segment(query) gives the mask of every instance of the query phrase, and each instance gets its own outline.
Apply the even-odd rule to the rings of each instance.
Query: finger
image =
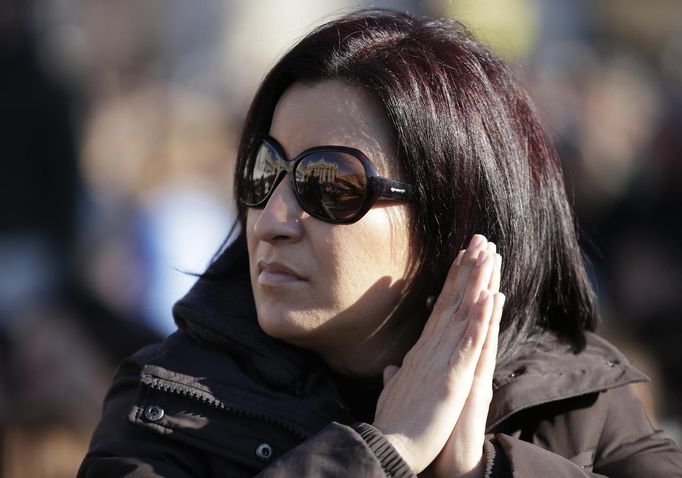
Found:
[[[494,286],[495,274],[494,262],[496,255],[497,251],[495,242],[489,241],[486,250],[491,256],[493,259],[493,269],[490,280],[486,287],[492,294],[498,291],[492,287]]]
[[[469,314],[476,301],[490,281],[494,261],[487,250],[488,246],[486,242],[486,249],[479,250],[477,258],[472,267],[468,267],[468,274],[460,272],[457,278],[458,281],[463,276],[468,279],[468,284],[462,283],[461,287],[465,287],[463,296],[461,290],[456,293],[463,297],[457,309],[445,308],[440,311],[443,315],[435,326],[434,334],[438,337],[445,337],[445,341],[441,340],[440,343],[444,343],[447,351],[454,346],[463,335],[469,321]],[[461,257],[463,262],[467,260],[467,254],[472,251],[470,250]],[[467,266],[461,265],[461,271],[467,271]]]
[[[467,248],[463,254],[456,268],[451,268],[445,280],[443,287],[434,307],[434,311],[442,312],[446,310],[453,311],[458,308],[479,254],[483,250],[487,247],[487,239],[483,236],[476,233],[472,238]]]
[[[388,383],[399,370],[400,369],[398,366],[394,365],[389,365],[384,368],[383,373],[383,384],[385,387]]]
[[[438,324],[449,319],[444,314],[443,302],[440,298],[442,291],[437,300],[433,305],[432,312],[423,329],[422,336],[428,335],[434,332],[434,330],[440,327]],[[447,283],[447,278],[456,276],[466,250],[460,250],[455,259],[451,265],[446,278]]]
[[[447,457],[442,466],[443,475],[454,476],[474,468],[480,462],[485,433],[487,418],[492,397],[492,383],[495,366],[499,329],[499,323],[505,298],[503,294],[497,293],[490,297],[493,303],[493,310],[484,345],[476,367],[476,372],[466,401],[453,431],[442,453]]]
[[[481,353],[477,367],[474,380],[480,384],[489,387],[492,382],[496,360],[500,322],[506,297],[501,293],[492,294],[493,308],[487,335]]]
[[[466,251],[465,249],[460,249],[462,250],[459,250],[454,262],[455,266],[458,267],[461,265],[462,259],[463,256]]]
[[[490,324],[494,306],[492,296],[484,289],[480,294],[479,299],[471,310],[470,317],[466,324],[466,329],[463,334],[459,335],[453,331],[454,327],[449,328],[444,335],[445,347],[450,347],[453,352],[450,361],[450,365],[455,368],[457,373],[463,373],[464,380],[460,385],[467,388],[471,386],[476,367]]]
[[[501,263],[502,259],[500,254],[496,253],[495,252],[494,257],[493,272],[487,289],[491,291],[491,293],[495,293],[499,291],[500,284],[501,280]]]
[[[466,315],[470,309],[476,302],[479,298],[482,291],[487,288],[492,278],[494,263],[494,257],[486,250],[480,252],[472,270],[458,312],[459,313]]]

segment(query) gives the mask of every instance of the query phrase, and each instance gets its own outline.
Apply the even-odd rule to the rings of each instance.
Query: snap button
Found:
[[[261,443],[256,449],[256,455],[259,460],[264,461],[269,461],[272,456],[272,449],[270,445],[266,443]]]
[[[618,362],[610,360],[607,360],[605,364],[606,366],[611,368],[615,366]]]
[[[523,372],[523,370],[521,369],[511,372],[508,376],[510,378],[516,378],[522,374]]]
[[[163,408],[157,405],[147,405],[144,410],[144,418],[150,422],[156,422],[162,419],[165,413]]]

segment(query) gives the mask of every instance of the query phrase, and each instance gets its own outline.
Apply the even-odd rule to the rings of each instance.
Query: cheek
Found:
[[[377,267],[384,270],[397,271],[401,273],[405,272],[412,255],[410,251],[410,234],[408,225],[407,208],[399,206],[393,207],[371,209],[367,216],[369,224],[367,233],[362,235],[362,243],[361,248],[374,258]]]
[[[246,216],[245,227],[245,231],[249,256],[251,259],[257,240],[253,231],[253,226],[257,219],[260,212],[261,211],[253,208],[248,208]]]
[[[338,268],[343,275],[339,278],[341,282],[352,288],[365,289],[379,280],[388,278],[392,283],[405,277],[409,270],[410,260],[412,256],[410,245],[408,228],[406,218],[393,208],[374,208],[360,221],[350,226],[342,226],[337,229],[338,233],[334,235],[334,244],[333,249],[337,251],[333,256]]]
[[[258,214],[260,210],[253,208],[247,208],[246,214],[245,229],[247,240],[249,242],[251,242],[253,234],[253,225],[257,219]]]

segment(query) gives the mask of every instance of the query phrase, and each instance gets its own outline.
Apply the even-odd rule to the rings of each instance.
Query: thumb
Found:
[[[399,367],[395,365],[389,365],[384,368],[383,373],[383,383],[385,387],[387,384],[395,374],[399,371],[400,367]]]

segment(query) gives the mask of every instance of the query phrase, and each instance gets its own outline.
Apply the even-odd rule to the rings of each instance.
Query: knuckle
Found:
[[[473,342],[471,337],[464,337],[460,342],[451,355],[449,361],[449,366],[453,367],[457,366],[470,359],[471,353],[472,348],[473,350]]]
[[[458,290],[454,291],[443,291],[439,297],[434,307],[434,311],[436,307],[442,310],[459,304],[462,299],[462,293]]]
[[[456,390],[456,386],[455,381],[449,378],[442,381],[435,389],[436,396],[441,400],[446,400],[454,394]]]

